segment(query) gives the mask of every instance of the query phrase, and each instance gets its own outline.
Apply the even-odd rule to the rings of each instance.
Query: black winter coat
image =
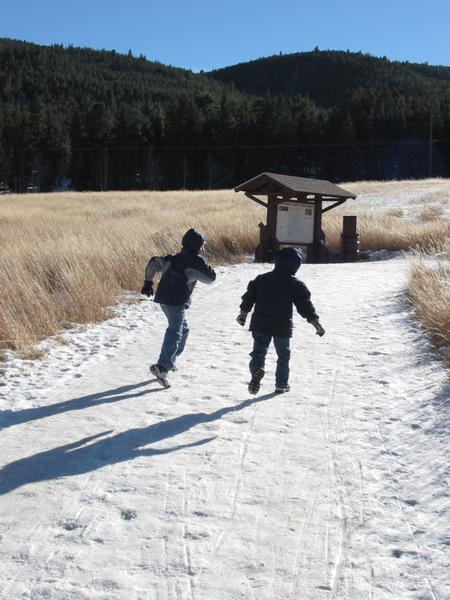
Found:
[[[280,337],[292,337],[293,325],[293,304],[301,316],[311,322],[318,318],[310,298],[310,293],[306,285],[281,265],[277,265],[272,272],[257,276],[254,280],[249,282],[247,292],[242,296],[241,311],[247,313],[255,306],[250,325],[250,330],[252,331]]]
[[[205,283],[212,283],[216,278],[216,274],[212,268],[208,266],[204,259],[195,252],[183,248],[179,254],[170,254],[163,257],[154,257],[150,259],[145,271],[145,280],[152,282],[154,276],[157,272],[162,271],[162,275],[157,290],[154,301],[158,303],[172,305],[185,305],[187,308],[190,304],[192,293],[197,281]]]

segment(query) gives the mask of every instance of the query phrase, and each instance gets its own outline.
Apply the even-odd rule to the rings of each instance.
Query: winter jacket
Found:
[[[204,259],[197,254],[197,249],[193,250],[184,247],[179,254],[171,254],[161,257],[152,257],[147,266],[145,272],[145,280],[152,282],[154,277],[157,272],[161,271],[162,275],[157,290],[154,301],[158,303],[172,305],[184,305],[188,307],[191,301],[191,295],[195,286],[197,281],[209,284],[215,280],[216,275],[213,269],[207,265]]]
[[[254,309],[250,324],[250,330],[268,335],[282,337],[291,337],[293,329],[293,304],[301,316],[311,322],[319,318],[310,299],[310,293],[306,285],[294,276],[301,264],[301,252],[294,248],[286,248],[277,254],[274,271],[258,276],[248,284],[247,292],[242,296],[241,311],[247,313]]]

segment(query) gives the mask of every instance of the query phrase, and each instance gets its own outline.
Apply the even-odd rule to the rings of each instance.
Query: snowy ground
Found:
[[[378,186],[373,183],[355,185],[356,199],[347,200],[340,210],[348,214],[357,213],[360,209],[369,214],[378,214],[393,211],[402,211],[403,219],[413,222],[422,221],[421,216],[424,210],[440,209],[443,218],[450,218],[450,186],[449,179],[432,179],[430,180],[389,182]],[[343,187],[353,187],[344,183]],[[362,191],[359,191],[360,186]]]
[[[291,365],[291,393],[274,396],[274,355],[271,351],[260,395],[251,397],[246,388],[251,335],[234,321],[248,280],[271,267],[251,264],[219,268],[216,284],[197,287],[189,314],[191,332],[186,352],[169,390],[162,390],[148,373],[148,365],[157,358],[166,322],[152,300],[119,307],[116,318],[68,336],[68,345],[55,346],[40,363],[11,359],[0,386],[1,452],[0,489],[0,598],[201,600],[450,599],[449,460],[449,386],[440,360],[421,335],[401,294],[407,271],[407,259],[400,258],[356,264],[304,265],[298,274],[309,286],[327,335],[319,340],[307,323],[297,316]]]

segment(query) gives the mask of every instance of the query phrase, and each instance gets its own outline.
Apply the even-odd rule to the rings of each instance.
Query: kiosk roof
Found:
[[[235,192],[243,191],[252,193],[258,195],[268,195],[268,194],[288,192],[294,195],[299,194],[309,194],[326,197],[343,199],[352,198],[356,198],[356,195],[328,181],[278,174],[267,172],[263,172],[257,176],[239,185],[235,188]]]

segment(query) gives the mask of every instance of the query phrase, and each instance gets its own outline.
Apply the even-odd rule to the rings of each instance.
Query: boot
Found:
[[[248,385],[248,389],[249,393],[254,394],[256,394],[260,389],[260,383],[263,377],[264,377],[265,371],[261,368],[259,368],[254,371],[252,375],[250,383]]]
[[[158,364],[154,364],[149,367],[150,371],[156,378],[158,382],[161,386],[165,388],[169,388],[170,384],[167,377],[167,370],[162,367],[162,366]]]

